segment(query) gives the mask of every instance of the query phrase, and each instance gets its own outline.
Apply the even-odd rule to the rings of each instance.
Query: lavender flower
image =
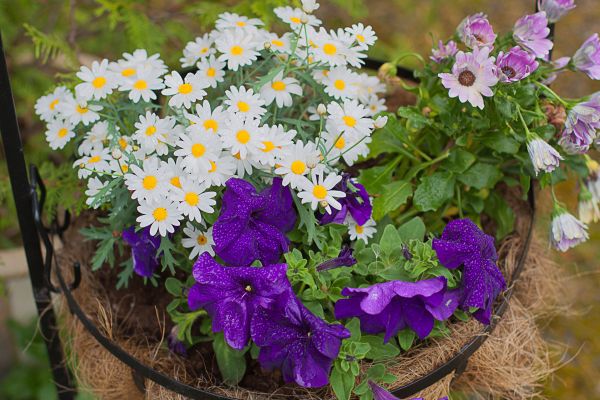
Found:
[[[553,247],[562,252],[564,252],[588,240],[589,236],[587,231],[588,227],[564,209],[557,206],[552,218],[550,236],[550,241]]]
[[[540,170],[546,172],[551,172],[559,166],[561,160],[563,160],[562,156],[554,148],[538,136],[527,142],[527,148],[536,176],[538,175]]]
[[[227,263],[232,265],[247,266],[257,259],[264,265],[278,262],[282,254],[287,251],[289,242],[284,233],[293,229],[296,219],[296,215],[291,194],[289,187],[283,187],[280,178],[274,178],[272,186],[268,187],[260,193],[256,193],[255,188],[248,182],[241,179],[231,178],[226,183],[221,212],[213,227],[213,236],[216,254]]]
[[[551,62],[552,65],[555,69],[555,71],[550,73],[546,79],[542,81],[543,84],[548,85],[549,85],[555,81],[559,74],[569,63],[571,59],[570,57],[562,57],[560,58],[555,60]]]
[[[358,225],[364,225],[370,219],[372,212],[372,207],[369,195],[364,186],[351,178],[349,174],[344,174],[341,181],[333,189],[345,193],[345,197],[338,199],[342,207],[338,210],[332,209],[332,212],[323,214],[319,218],[321,224],[335,223],[339,224],[343,224],[348,212]]]
[[[311,313],[295,296],[293,292],[289,291],[282,295],[277,302],[278,307],[272,311],[262,309],[257,312],[251,324],[252,339],[260,348],[258,360],[263,368],[269,369],[280,368],[285,382],[295,382],[299,385],[306,387],[320,387],[328,384],[329,373],[333,362],[338,355],[342,339],[350,338],[350,332],[341,324],[330,324]]]
[[[187,350],[185,344],[177,338],[178,334],[178,328],[175,324],[167,337],[167,344],[170,351],[175,354],[182,356],[187,356]]]
[[[344,266],[349,267],[356,264],[357,262],[353,255],[353,249],[348,246],[344,246],[339,253],[338,257],[328,260],[320,264],[315,269],[320,272],[333,269]]]
[[[449,222],[444,230],[440,239],[434,239],[432,246],[436,253],[442,265],[453,270],[464,264],[462,283],[461,309],[467,310],[473,307],[479,309],[472,315],[485,325],[490,323],[492,307],[494,301],[500,292],[506,288],[505,280],[496,264],[498,258],[494,245],[494,238],[482,232],[470,219],[460,219]]]
[[[519,81],[527,77],[538,68],[539,64],[536,60],[534,56],[516,46],[506,53],[502,52],[499,53],[496,63],[498,73],[500,82],[511,83]]]
[[[398,398],[389,392],[389,391],[370,380],[369,379],[368,383],[371,389],[373,396],[373,400],[399,400]]]
[[[159,265],[160,261],[158,250],[160,246],[161,236],[154,236],[150,235],[150,228],[148,227],[142,229],[138,232],[135,231],[135,226],[131,226],[122,232],[122,237],[125,243],[131,247],[133,263],[133,270],[137,275],[148,278],[152,276],[154,272]]]
[[[484,108],[483,96],[491,97],[494,93],[491,89],[498,81],[494,59],[489,56],[490,49],[485,47],[480,49],[474,49],[472,53],[466,53],[459,51],[456,56],[456,61],[452,69],[452,73],[441,73],[437,75],[442,79],[442,85],[449,90],[449,98],[459,97],[460,102],[464,103],[468,101],[474,107]]]
[[[514,40],[527,51],[539,58],[545,58],[553,47],[553,42],[547,38],[550,34],[550,30],[548,27],[548,21],[545,12],[542,11],[531,15],[527,15],[519,19],[514,26],[513,35]]]
[[[445,277],[438,277],[416,282],[392,281],[380,283],[364,288],[344,288],[341,294],[350,298],[338,300],[335,305],[335,319],[358,317],[361,322],[361,330],[370,334],[385,332],[384,342],[387,342],[401,330],[408,327],[414,331],[420,339],[425,339],[433,329],[435,320],[444,321],[452,315],[458,304],[457,292],[453,291],[447,291],[447,282]]]
[[[600,128],[600,92],[595,94],[587,101],[578,104],[569,111],[563,132],[559,141],[560,144],[568,153],[575,154],[585,153],[593,142],[597,136],[597,132]]]
[[[443,43],[443,41],[439,40],[437,48],[432,49],[432,54],[430,57],[431,60],[437,63],[440,63],[447,58],[454,56],[458,50],[456,42],[451,40],[446,44]]]
[[[600,210],[598,206],[598,202],[589,190],[587,185],[583,185],[580,191],[579,197],[578,208],[578,215],[580,221],[586,224],[599,221],[600,219]]]
[[[468,47],[472,49],[483,47],[487,47],[492,48],[497,36],[494,32],[492,27],[488,20],[486,15],[482,13],[478,13],[467,17],[458,25],[457,32],[462,42]]]
[[[203,307],[212,318],[212,326],[213,332],[223,331],[225,339],[232,348],[243,349],[247,344],[250,337],[250,325],[258,309],[268,309],[272,307],[277,297],[283,292],[291,289],[286,273],[287,264],[275,264],[260,268],[250,267],[224,267],[215,262],[209,253],[205,252],[197,260],[193,269],[193,275],[197,283],[188,292],[188,305],[192,311]]]
[[[546,14],[550,23],[555,23],[570,11],[576,7],[574,0],[538,0],[538,7],[540,11],[544,11]]]
[[[576,52],[573,57],[572,60],[575,69],[586,73],[591,79],[600,80],[600,40],[597,33],[588,38]]]

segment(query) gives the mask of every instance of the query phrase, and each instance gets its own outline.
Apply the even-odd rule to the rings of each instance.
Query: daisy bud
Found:
[[[312,13],[320,7],[319,3],[318,3],[314,0],[302,0],[302,7],[303,11],[309,14]]]
[[[113,159],[118,160],[122,158],[122,153],[120,149],[116,148],[112,150],[111,155]]]
[[[271,42],[267,41],[266,42],[265,41],[263,45],[264,49],[266,49],[267,50],[271,48],[272,46]]]
[[[301,23],[303,24],[307,24],[309,21],[308,15],[307,15],[303,13],[300,18]]]
[[[376,129],[380,129],[384,127],[387,124],[388,118],[387,116],[380,116],[376,118],[374,122],[374,125]]]
[[[579,220],[586,224],[600,220],[600,210],[597,203],[594,199],[592,194],[585,185],[583,185],[579,195],[578,212]]]
[[[320,204],[323,208],[327,208],[329,204],[328,203],[327,201],[323,200],[319,202],[321,203]]]
[[[316,112],[317,110],[317,114],[319,114],[321,116],[325,115],[327,113],[327,109],[325,105],[322,103],[320,103],[317,107]]]
[[[559,166],[560,160],[563,160],[560,154],[550,145],[540,138],[537,137],[527,143],[527,147],[531,161],[533,165],[536,176],[537,176],[540,170],[547,172],[552,172],[555,168]]]
[[[397,68],[394,64],[390,63],[385,63],[379,68],[378,75],[381,80],[385,80],[385,78],[395,77],[397,73]]]
[[[567,211],[559,206],[555,206],[556,208],[552,219],[550,235],[550,241],[553,247],[560,251],[564,252],[588,240],[589,238],[587,225],[581,222]]]

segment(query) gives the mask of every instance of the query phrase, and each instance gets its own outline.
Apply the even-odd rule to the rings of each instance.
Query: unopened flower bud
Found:
[[[271,48],[272,46],[271,42],[267,41],[268,42],[264,42],[263,46],[265,50],[266,49],[267,50]]]
[[[300,18],[301,23],[303,24],[307,24],[309,21],[308,15],[304,13],[303,13]]]
[[[328,202],[324,200],[322,200],[321,202],[320,200],[320,205],[324,208],[326,208],[328,206]]]
[[[432,110],[431,108],[426,106],[427,107],[425,107],[421,110],[422,114],[423,115],[427,117],[429,116]]]
[[[397,73],[397,68],[394,64],[390,63],[384,63],[379,69],[378,74],[381,80],[385,80],[388,78],[395,77]]]
[[[388,121],[388,117],[386,116],[379,116],[381,117],[377,117],[374,122],[374,126],[376,129],[380,129],[384,127],[387,123]]]
[[[318,115],[322,116],[326,114],[327,110],[326,106],[322,103],[320,103],[317,107],[317,109],[316,110]]]
[[[122,153],[120,149],[116,148],[114,148],[111,153],[113,159],[118,160],[122,158]]]

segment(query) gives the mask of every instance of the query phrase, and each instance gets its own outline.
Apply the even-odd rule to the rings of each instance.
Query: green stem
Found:
[[[458,187],[457,190],[457,204],[460,218],[463,218],[462,198],[460,187]],[[459,186],[458,184],[456,185]]]
[[[564,106],[569,108],[569,104],[559,96],[559,95],[546,85],[540,82],[535,82],[535,84],[547,92]]]

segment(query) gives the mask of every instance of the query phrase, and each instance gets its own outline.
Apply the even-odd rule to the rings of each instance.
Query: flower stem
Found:
[[[559,96],[559,95],[546,85],[540,82],[535,82],[535,84],[547,92],[564,106],[569,108],[569,104]]]

